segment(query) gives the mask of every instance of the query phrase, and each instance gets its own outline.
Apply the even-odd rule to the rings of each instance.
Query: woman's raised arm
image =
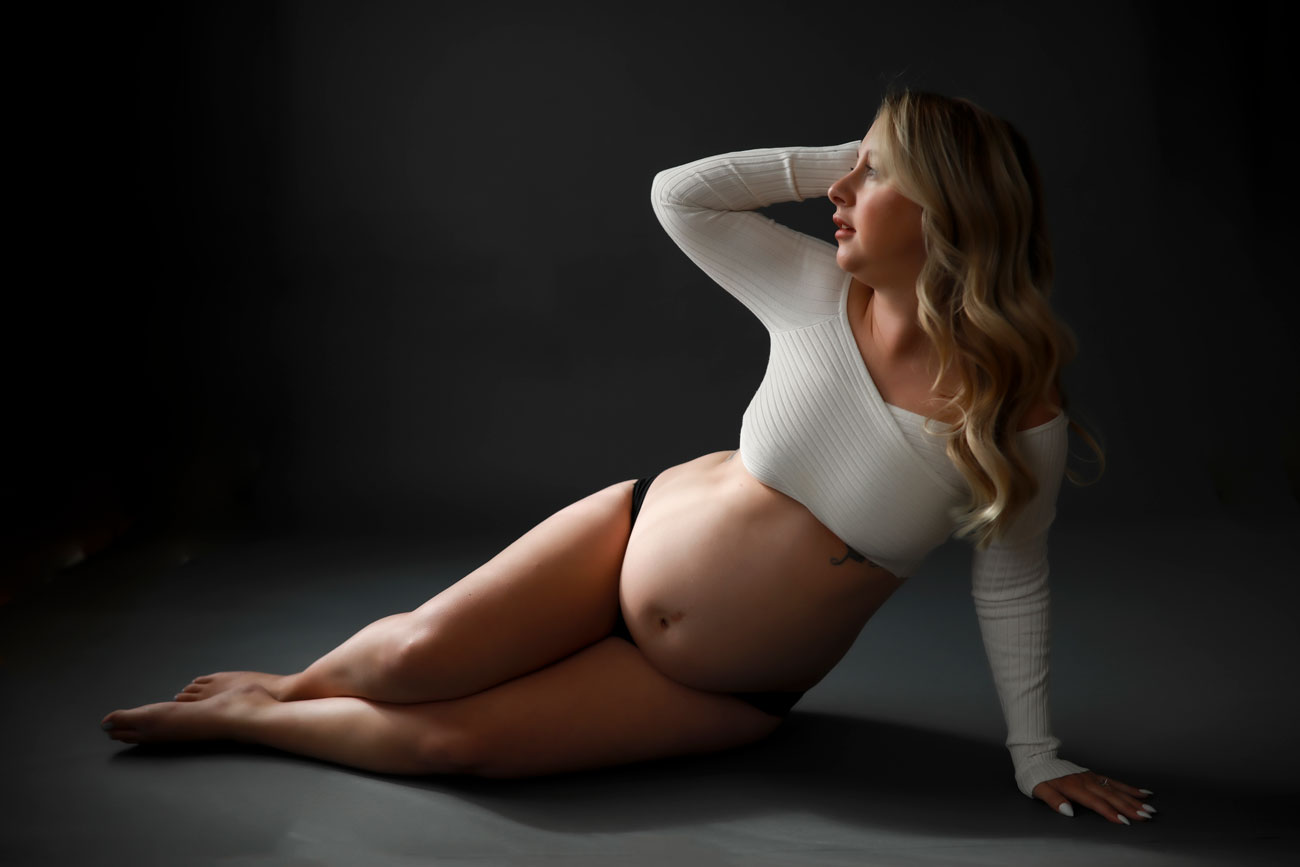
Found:
[[[793,230],[755,212],[758,208],[777,203],[826,196],[830,185],[855,166],[859,141],[832,146],[752,149],[708,157],[657,173],[652,186],[652,203],[657,217],[669,236],[691,260],[755,314],[771,332],[793,328],[833,312],[833,304],[847,275],[835,263],[836,246]]]

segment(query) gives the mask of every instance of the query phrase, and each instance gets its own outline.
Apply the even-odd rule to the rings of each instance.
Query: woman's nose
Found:
[[[832,184],[828,190],[828,196],[832,202],[838,206],[844,206],[848,204],[846,199],[842,191],[844,178],[841,178]]]

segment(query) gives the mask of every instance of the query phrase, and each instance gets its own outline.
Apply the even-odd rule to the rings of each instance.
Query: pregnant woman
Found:
[[[224,672],[198,677],[171,701],[111,712],[101,722],[111,738],[128,744],[217,738],[256,743],[378,772],[513,777],[561,772],[730,748],[759,740],[777,729],[793,704],[841,659],[871,616],[949,535],[972,540],[972,596],[1008,731],[1007,742],[1019,790],[1070,816],[1076,802],[1117,823],[1150,819],[1149,793],[1060,758],[1048,713],[1049,604],[1047,538],[1065,468],[1068,425],[1059,378],[1075,344],[1048,306],[1052,265],[1037,168],[1015,127],[966,100],[904,90],[887,94],[863,140],[835,146],[747,150],[693,161],[655,176],[651,203],[665,231],[689,258],[744,305],[771,333],[767,372],[742,419],[738,448],[711,452],[646,478],[618,481],[562,509],[419,608],[379,619],[299,673]],[[824,196],[833,204],[837,246],[797,232],[754,212],[764,205]]]

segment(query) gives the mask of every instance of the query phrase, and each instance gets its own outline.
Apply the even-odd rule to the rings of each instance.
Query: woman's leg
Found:
[[[298,674],[281,676],[250,672],[224,672],[197,678],[176,697],[181,702],[204,700],[231,689],[255,682],[283,701],[350,695],[385,702],[413,703],[466,696],[543,667],[608,635],[617,618],[619,577],[631,527],[632,479],[599,490],[545,519],[482,566],[414,610],[376,620]]]
[[[395,704],[345,697],[279,703],[257,685],[246,685],[203,702],[167,702],[109,714],[112,738],[129,743],[224,738],[255,743],[373,771],[403,774],[465,773],[488,777],[521,777],[586,769],[677,755],[711,752],[758,741],[776,729],[782,720],[731,696],[693,689],[667,678],[651,666],[638,648],[619,639],[607,638],[540,670],[460,699],[412,704]]]

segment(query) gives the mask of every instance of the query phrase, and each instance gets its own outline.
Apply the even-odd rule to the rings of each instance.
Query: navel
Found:
[[[684,612],[678,611],[666,617],[664,616],[659,617],[661,629],[666,629],[670,626],[672,622],[679,622],[684,616]]]

